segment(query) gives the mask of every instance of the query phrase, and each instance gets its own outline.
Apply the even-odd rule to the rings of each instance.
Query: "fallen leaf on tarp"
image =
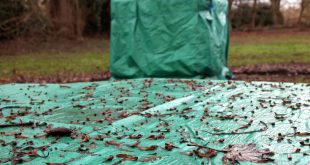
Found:
[[[154,145],[146,147],[141,146],[137,146],[138,149],[144,151],[152,151],[157,149],[159,147],[157,145]]]
[[[229,115],[225,116],[215,116],[217,119],[222,120],[231,120],[236,118],[238,116],[234,115]]]
[[[144,162],[150,162],[157,161],[155,160],[162,158],[159,156],[148,156],[150,157],[146,157],[139,161]]]
[[[145,139],[151,140],[165,139],[163,138],[165,138],[165,134],[163,133],[159,134],[161,135],[151,135]]]
[[[29,159],[25,158],[18,157],[11,159],[12,164],[20,164],[30,162],[34,159],[32,158],[27,158]]]
[[[196,150],[193,150],[193,154],[194,154],[200,158],[209,158],[213,157],[217,155],[217,151],[212,149],[200,148]]]
[[[129,116],[130,115],[126,112],[121,112],[119,116],[119,118],[125,118]]]
[[[110,155],[104,159],[104,162],[111,161],[115,158],[114,157],[113,155]]]
[[[117,154],[116,156],[120,158],[122,158],[122,160],[129,161],[137,161],[138,159],[139,158],[131,155],[123,154]]]
[[[88,135],[84,134],[83,136],[82,134],[82,142],[88,142],[90,138]]]
[[[97,144],[95,142],[91,142],[87,148],[89,149],[87,150],[89,150],[93,149],[97,147]]]
[[[236,98],[241,96],[243,93],[237,93],[239,94],[235,94],[230,97],[230,99],[234,101],[235,99],[236,101]]]
[[[86,107],[87,106],[83,105],[77,104],[78,105],[73,105],[74,108],[78,108],[82,109]]]
[[[144,136],[140,134],[138,135],[129,135],[129,139],[139,139],[143,137]]]
[[[165,148],[164,149],[168,151],[170,151],[174,148],[179,148],[177,147],[172,143],[168,142],[165,143]]]
[[[93,92],[88,92],[86,95],[87,98],[89,98],[93,97]]]
[[[258,149],[256,148],[256,144],[252,143],[251,144],[243,145],[245,144],[236,145],[232,145],[227,148],[224,149],[225,154],[222,160],[224,164],[227,164],[229,160],[232,163],[243,161],[249,162],[262,163],[272,162],[274,160],[269,157],[275,154],[268,149]]]
[[[105,146],[107,146],[112,145],[118,147],[116,148],[120,148],[121,144],[113,140],[111,141],[107,141],[105,142]]]
[[[4,140],[0,139],[0,145],[3,145],[3,147],[6,143]]]
[[[135,147],[142,151],[152,151],[157,149],[159,147],[156,145],[152,145],[147,147],[138,145],[141,143],[138,141],[137,142],[131,145],[126,145],[129,147]]]
[[[45,129],[46,136],[70,136],[72,132],[73,131],[67,128],[61,127],[57,127],[59,128],[54,128],[46,130]]]
[[[310,132],[297,132],[293,135],[302,137],[305,136],[310,136]]]
[[[15,134],[15,138],[20,139],[27,139],[29,137],[23,136],[20,132],[19,134]]]
[[[38,155],[37,150],[35,149],[33,150],[32,150],[25,154],[29,155],[27,156],[37,157]]]
[[[2,158],[4,159],[0,159],[0,163],[6,163],[12,160],[9,158]]]

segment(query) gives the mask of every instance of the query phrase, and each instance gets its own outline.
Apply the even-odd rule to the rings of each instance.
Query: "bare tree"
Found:
[[[257,0],[254,0],[252,8],[252,12],[251,25],[252,28],[255,28],[256,24],[256,20],[257,10]]]
[[[283,18],[281,12],[281,0],[270,0],[272,6],[273,14],[273,18],[276,25],[283,24]]]
[[[52,20],[54,28],[54,29],[58,35],[64,35],[68,37],[71,37],[82,38],[82,34],[85,26],[85,20],[86,16],[78,1],[74,0],[50,0],[50,16]]]
[[[303,18],[307,19],[308,18],[304,18],[308,16],[306,14],[308,13],[310,16],[309,12],[310,14],[310,0],[302,0],[300,8],[300,13],[298,21],[298,24],[301,25],[302,23]],[[310,19],[309,17],[308,19]]]
[[[20,35],[29,32],[29,31],[39,33],[39,31],[44,31],[46,27],[45,25],[48,24],[48,20],[45,15],[44,10],[40,5],[43,3],[39,0],[30,0],[32,1],[24,0],[12,0],[9,2],[5,1],[1,1],[0,4],[0,38],[2,37],[6,38],[7,37]],[[33,30],[32,31],[33,27],[37,28]]]
[[[232,13],[232,8],[234,1],[235,0],[231,0],[227,1],[229,2],[229,7],[228,5],[229,9],[228,12],[229,10],[229,16],[230,28],[232,28],[231,24],[233,15],[232,16],[233,11]]]

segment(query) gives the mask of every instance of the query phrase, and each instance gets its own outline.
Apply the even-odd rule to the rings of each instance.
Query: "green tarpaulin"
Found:
[[[268,164],[297,164],[304,165],[310,162],[309,140],[310,136],[310,86],[306,84],[274,83],[256,82],[251,83],[245,82],[212,81],[202,80],[156,79],[138,79],[136,80],[100,82],[92,83],[79,83],[63,85],[51,84],[12,84],[0,86],[0,161],[4,164],[24,163],[29,164],[61,163],[72,164],[142,164],[146,163],[157,164],[221,164],[225,162],[230,163],[253,164],[264,161]]]
[[[111,51],[111,65],[110,69],[113,77],[118,78],[167,77],[181,78],[208,77],[220,79],[224,79],[231,76],[231,72],[227,67],[228,37],[228,25],[227,18],[228,4],[227,0],[111,0],[112,16]]]

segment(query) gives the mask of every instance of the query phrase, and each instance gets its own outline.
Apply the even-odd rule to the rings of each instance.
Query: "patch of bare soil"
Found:
[[[69,73],[56,75],[50,76],[35,76],[21,75],[17,75],[10,79],[2,79],[0,76],[0,84],[9,83],[62,83],[84,82],[90,82],[108,80],[110,77],[110,73],[108,72],[96,72],[98,73],[81,74],[77,74]]]
[[[262,81],[283,82],[301,82],[310,83],[310,64],[285,63],[283,64],[266,64],[250,66],[246,66],[232,67],[232,69],[235,75],[235,79],[237,80],[252,81]]]
[[[235,80],[250,81],[260,81],[283,82],[295,82],[310,83],[310,64],[305,64],[288,63],[284,64],[267,64],[250,66],[246,66],[232,67],[235,76]],[[0,79],[0,83],[61,83],[84,82],[88,82],[108,80],[110,77],[110,72],[96,72],[98,73],[82,74],[76,74],[70,73],[51,76],[39,77],[23,75],[18,75],[11,79]]]
[[[46,38],[48,37],[37,38],[39,37],[20,38],[3,42],[0,41],[0,55],[24,55],[36,53],[49,53],[56,54],[72,52],[103,52],[108,50],[109,44],[109,38],[106,36],[97,36],[93,37],[84,38],[79,40],[72,40],[64,38]]]

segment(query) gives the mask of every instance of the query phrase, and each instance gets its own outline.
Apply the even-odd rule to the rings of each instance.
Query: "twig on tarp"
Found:
[[[237,132],[238,129],[231,132],[210,132],[206,130],[201,130],[204,132],[206,132],[213,135],[235,135],[244,134],[248,134],[258,132],[263,132],[267,130],[268,128],[267,124],[264,122],[260,121],[260,123],[264,125],[265,127],[258,130],[249,131],[241,132]]]
[[[190,142],[190,143],[186,145],[188,146],[193,146],[199,148],[211,149],[216,151],[219,152],[225,152],[223,150],[219,150],[217,149],[211,148],[205,145],[201,145],[194,142]]]
[[[310,136],[310,132],[295,132],[295,133],[287,135],[288,136],[292,137],[293,136],[297,136],[301,137]]]
[[[21,126],[21,127],[28,126],[32,126],[36,123],[32,122],[27,122],[25,123],[16,123],[6,124],[2,124],[1,123],[0,128],[12,127]]]
[[[20,109],[24,109],[28,110],[32,108],[28,106],[7,106],[5,107],[1,107],[0,110],[1,111],[5,109],[11,109],[15,108],[18,109],[16,108]]]

